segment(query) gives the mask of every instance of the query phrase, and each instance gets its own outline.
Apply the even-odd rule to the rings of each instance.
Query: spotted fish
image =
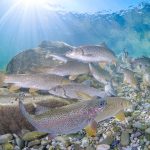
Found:
[[[47,110],[43,111],[43,113],[36,115],[32,115],[27,112],[22,101],[23,100],[23,96],[20,96],[19,105],[20,110],[23,115],[36,129],[37,130],[41,132],[45,132],[50,134],[50,136],[54,137],[54,136],[62,134],[68,134],[75,133],[79,131],[89,124],[96,116],[98,112],[102,111],[106,104],[105,100],[100,98],[95,98],[91,100],[80,102],[79,102],[58,108],[54,109]]]

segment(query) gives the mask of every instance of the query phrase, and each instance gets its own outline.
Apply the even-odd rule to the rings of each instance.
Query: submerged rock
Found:
[[[124,131],[123,131],[121,135],[121,145],[124,146],[128,146],[130,141],[130,137],[128,132]]]
[[[3,144],[8,142],[13,139],[13,136],[10,134],[4,134],[6,135],[1,135],[0,138],[0,144]]]
[[[43,137],[47,135],[46,133],[36,132],[38,131],[32,131],[34,132],[29,132],[23,135],[22,139],[25,141],[32,141]]]
[[[150,128],[147,128],[145,131],[146,138],[149,142],[150,140]]]
[[[96,149],[97,150],[109,150],[110,148],[110,146],[106,144],[100,144],[102,145],[98,145]]]
[[[38,48],[30,49],[24,51],[20,53],[13,58],[12,59],[8,64],[6,70],[7,73],[24,73],[29,72],[31,71],[33,67],[38,67],[38,66],[42,67],[42,66],[46,67],[48,66],[50,67],[58,65],[59,63],[58,61],[51,59],[53,58],[48,58],[45,56],[49,53],[62,54],[69,50],[72,50],[73,48],[73,47],[63,42],[53,42],[43,41],[39,46]]]

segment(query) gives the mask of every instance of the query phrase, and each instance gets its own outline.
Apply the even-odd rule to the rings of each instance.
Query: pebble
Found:
[[[86,137],[85,136],[82,140],[81,147],[85,148],[86,147],[89,145],[89,139]]]
[[[37,140],[32,141],[28,143],[28,147],[32,147],[36,145],[40,145],[41,143],[41,141],[37,139]]]
[[[24,134],[22,138],[24,141],[31,141],[36,139],[41,138],[47,135],[46,133],[36,132],[38,131],[32,131],[34,132],[29,132]]]
[[[6,143],[2,145],[3,149],[4,150],[14,150],[14,149],[13,145],[9,143]]]
[[[22,149],[24,146],[24,141],[15,134],[12,135],[15,137],[15,142],[20,149]]]
[[[130,141],[130,137],[128,132],[124,131],[123,131],[121,135],[121,141],[120,141],[122,146],[128,146]]]
[[[1,135],[0,138],[0,144],[3,144],[8,142],[12,140],[13,138],[14,137],[10,134],[4,134],[6,135]]]
[[[98,145],[96,148],[96,150],[109,150],[110,148],[110,146],[106,144],[100,144],[102,145]]]
[[[150,128],[147,128],[145,131],[145,135],[147,140],[150,141]]]
[[[133,124],[133,128],[134,127],[141,130],[145,130],[147,127],[145,123],[137,122]]]

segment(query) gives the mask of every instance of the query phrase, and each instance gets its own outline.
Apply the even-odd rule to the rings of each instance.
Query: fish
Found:
[[[132,71],[126,68],[121,68],[122,71],[124,75],[123,80],[124,83],[127,84],[128,84],[133,88],[137,90],[139,90],[140,86],[139,88],[139,84],[137,78],[135,77],[135,73]]]
[[[142,70],[142,69],[146,67],[150,67],[150,58],[145,56],[137,58],[133,60],[132,61],[132,67],[134,68],[138,68]]]
[[[49,58],[51,58],[52,56],[53,60],[57,60],[61,62],[59,63],[67,63],[68,62],[68,58],[67,58],[64,56],[56,54],[49,54],[49,53],[44,57]]]
[[[79,60],[85,62],[98,62],[111,64],[111,63],[115,64],[116,62],[116,58],[115,53],[106,46],[102,45],[90,45],[86,46],[81,46],[73,49],[73,50],[66,52],[65,56],[73,59]]]
[[[112,83],[112,81],[108,82],[107,83],[105,86],[105,92],[107,95],[108,96],[117,96],[117,93]]]
[[[119,116],[117,116],[121,121],[122,119],[123,118],[119,118],[122,114],[121,112],[126,109],[132,107],[132,103],[128,100],[124,98],[116,97],[107,97],[106,100],[107,105],[106,106],[101,113],[98,113],[95,119],[95,120],[97,123],[115,116],[117,115]]]
[[[18,93],[10,93],[6,95],[5,94],[0,96],[0,134],[13,133],[20,135],[22,129],[26,129],[32,131],[34,130],[34,128],[24,117],[20,112],[18,105]],[[27,93],[25,93],[24,104],[27,110],[30,114],[35,114],[37,111],[37,107],[34,106],[48,107],[49,109],[53,108],[60,107],[67,105],[69,105],[72,103],[74,103],[74,100],[65,99],[56,97],[49,95],[44,95],[32,96]]]
[[[109,72],[101,68],[102,67],[97,68],[93,65],[90,63],[89,64],[89,68],[92,75],[97,81],[105,85],[106,83],[107,85],[107,82],[111,80],[112,77],[111,76]]]
[[[45,67],[34,69],[36,73],[37,72],[38,72],[46,74],[52,74],[62,76],[70,76],[70,80],[71,78],[72,80],[77,78],[78,75],[87,74],[89,73],[89,68],[87,64],[81,62],[75,61],[68,61],[67,63],[59,65],[55,67]]]
[[[35,115],[30,114],[27,112],[25,107],[22,101],[23,101],[23,96],[20,96],[19,102],[19,106],[20,110],[23,115],[32,126],[34,126],[37,131],[42,132],[49,133],[49,134],[50,137],[54,137],[58,135],[65,134],[70,134],[75,133],[81,130],[91,122],[96,116],[98,112],[102,111],[106,104],[104,99],[98,98],[96,97],[88,101],[79,102],[65,106],[55,109],[50,109],[41,114]]]
[[[145,71],[143,73],[142,79],[144,84],[145,85],[149,87],[150,85],[150,68],[149,68],[145,69]]]
[[[20,87],[24,88],[28,88],[38,90],[46,90],[46,91],[54,87],[63,84],[61,85],[67,84],[71,83],[69,82],[71,81],[60,76],[54,75],[35,74],[7,74],[3,75],[5,74],[0,74],[0,80],[1,80],[0,82],[2,83],[13,84],[11,91],[12,90],[16,90],[20,88]]]
[[[97,114],[96,119],[95,117],[94,121],[87,125],[84,129],[86,131],[86,135],[89,136],[95,137],[96,136],[98,123],[104,120],[108,119],[112,117],[115,117],[116,120],[122,121],[126,121],[126,120],[123,110],[128,109],[126,108],[131,108],[132,104],[130,101],[123,98],[115,97],[106,97],[106,104],[107,104],[103,111],[102,112]],[[92,98],[88,95],[86,95],[88,99]]]
[[[80,99],[82,100],[84,98],[80,96],[82,95],[80,94],[84,95],[81,93],[86,93],[90,95],[92,97],[94,96],[105,97],[106,95],[105,91],[101,91],[100,89],[97,89],[93,87],[91,87],[87,85],[79,83],[74,83],[67,85],[57,86],[53,88],[52,87],[49,91],[49,93],[56,96],[65,98]]]

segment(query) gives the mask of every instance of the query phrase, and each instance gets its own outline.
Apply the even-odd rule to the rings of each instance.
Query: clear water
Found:
[[[0,20],[0,69],[4,69],[7,64],[11,58],[20,52],[26,49],[36,47],[44,40],[53,41],[62,41],[75,46],[87,44],[98,44],[104,41],[117,54],[121,52],[124,48],[128,51],[130,55],[135,56],[139,56],[143,55],[150,56],[150,5],[149,1],[141,3],[136,3],[135,6],[130,7],[124,10],[119,10],[119,9],[109,12],[107,10],[102,12],[88,12],[88,9],[83,12],[67,11],[57,9],[57,6],[53,5],[53,10],[46,7],[36,8],[39,6],[35,6],[34,11],[32,6],[29,11],[19,5],[15,5],[14,0],[10,2],[2,0],[0,3],[1,7]],[[94,9],[97,7],[93,4],[91,7],[96,11],[99,9]],[[121,5],[120,3],[120,9],[123,9]],[[128,6],[128,3],[125,5]],[[78,5],[80,6],[80,2]]]

